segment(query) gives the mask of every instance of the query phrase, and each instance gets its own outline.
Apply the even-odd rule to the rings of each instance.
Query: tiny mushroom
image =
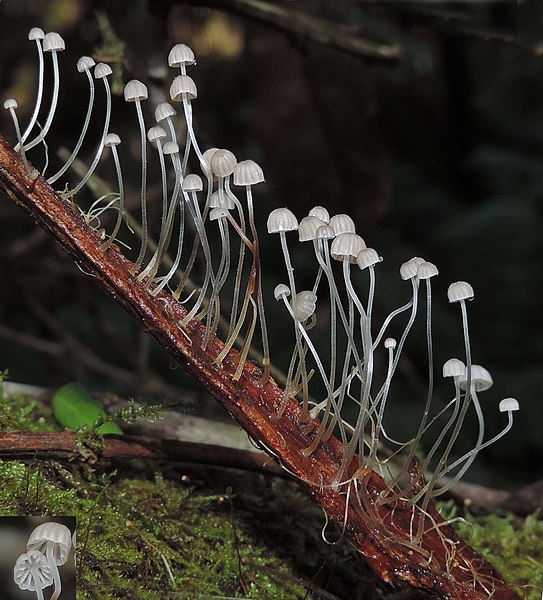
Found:
[[[57,600],[61,592],[61,582],[58,570],[58,567],[66,563],[71,548],[72,542],[70,530],[63,524],[55,522],[46,522],[36,527],[29,537],[27,544],[27,550],[38,550],[44,553],[53,576],[53,580],[55,588],[50,600]]]

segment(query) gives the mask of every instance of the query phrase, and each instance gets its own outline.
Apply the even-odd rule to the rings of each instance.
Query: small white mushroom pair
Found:
[[[66,563],[72,544],[72,537],[70,531],[65,525],[54,522],[47,522],[36,527],[29,537],[27,544],[27,552],[18,557],[14,569],[14,580],[20,589],[24,590],[35,591],[37,600],[44,600],[43,590],[54,583],[54,591],[49,600],[57,600],[61,592],[61,582],[58,567]]]

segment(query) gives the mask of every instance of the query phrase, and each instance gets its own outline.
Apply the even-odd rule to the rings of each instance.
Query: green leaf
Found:
[[[54,417],[60,424],[67,428],[75,431],[85,426],[92,427],[99,421],[106,420],[110,418],[98,402],[93,399],[82,385],[75,383],[70,383],[60,388],[54,396],[52,401]],[[97,432],[104,434],[108,433],[123,434],[123,432],[114,422],[108,421],[96,428]]]

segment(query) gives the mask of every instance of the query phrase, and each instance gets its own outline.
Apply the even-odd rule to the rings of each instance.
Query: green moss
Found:
[[[516,589],[521,597],[527,600],[540,600],[543,589],[543,522],[538,514],[531,515],[525,518],[509,515],[502,516],[492,515],[476,517],[468,513],[465,523],[460,523],[457,527],[460,533],[469,544],[491,562]]]

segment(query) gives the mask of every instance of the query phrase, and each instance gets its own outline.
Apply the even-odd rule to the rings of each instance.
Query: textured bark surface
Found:
[[[492,566],[460,539],[451,527],[445,524],[432,505],[428,508],[427,526],[419,550],[409,547],[409,541],[418,524],[418,514],[409,503],[400,501],[390,505],[378,504],[376,500],[387,485],[375,472],[366,473],[356,486],[338,491],[325,483],[332,481],[341,461],[342,447],[338,439],[332,437],[307,458],[302,451],[310,445],[312,435],[304,433],[299,404],[292,399],[280,420],[274,416],[282,398],[282,390],[272,381],[262,384],[260,368],[248,361],[238,382],[232,379],[240,354],[232,350],[220,367],[213,360],[224,346],[220,339],[213,339],[204,352],[200,346],[206,330],[200,322],[193,321],[182,331],[176,322],[186,315],[185,308],[165,293],[153,298],[129,272],[130,262],[112,245],[103,253],[100,248],[102,242],[86,224],[74,206],[58,197],[43,178],[30,179],[18,155],[0,137],[0,186],[9,198],[24,208],[56,240],[84,271],[92,273],[100,285],[160,343],[162,347],[218,401],[222,404],[256,442],[278,460],[280,464],[297,478],[300,484],[340,528],[382,579],[396,586],[411,586],[447,600],[485,600],[490,597],[502,600],[512,600],[518,598]]]

